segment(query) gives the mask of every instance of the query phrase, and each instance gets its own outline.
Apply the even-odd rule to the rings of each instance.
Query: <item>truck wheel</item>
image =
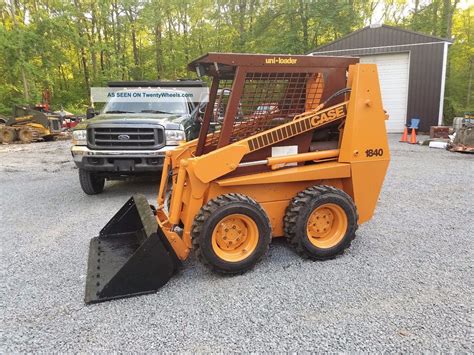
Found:
[[[356,207],[348,194],[331,186],[313,186],[297,194],[292,200],[286,211],[284,222],[285,234],[288,240],[296,249],[301,256],[314,260],[324,260],[333,258],[342,253],[350,246],[358,226],[358,216]]]
[[[33,139],[33,133],[31,129],[27,127],[24,127],[20,129],[18,133],[19,140],[23,143],[31,143]]]
[[[15,141],[16,137],[16,133],[15,129],[9,128],[10,127],[5,127],[0,130],[1,141],[5,143],[11,143]]]
[[[82,189],[86,194],[91,195],[97,194],[101,193],[104,189],[105,182],[105,178],[99,176],[89,171],[83,169],[79,169],[79,174],[80,184]]]
[[[198,258],[202,263],[213,271],[224,274],[240,274],[252,268],[263,256],[267,252],[271,239],[271,231],[270,222],[265,212],[257,202],[245,195],[230,193],[211,200],[201,208],[200,212],[195,217],[192,230],[192,236],[193,248]]]

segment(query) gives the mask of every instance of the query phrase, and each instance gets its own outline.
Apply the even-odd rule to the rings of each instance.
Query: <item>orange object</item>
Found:
[[[404,132],[400,141],[398,142],[408,142],[408,128],[405,126]]]
[[[314,210],[308,219],[307,228],[307,233],[309,240],[314,246],[322,248],[330,248],[336,246],[342,240],[348,225],[348,219],[341,206],[334,204],[326,204]]]
[[[258,241],[258,228],[256,222],[251,218],[243,214],[231,214],[222,219],[215,227],[212,234],[212,250],[222,259],[229,262],[238,262],[247,258],[249,254],[254,252],[257,247]]]
[[[410,138],[410,142],[408,143],[413,144],[417,144],[416,132],[414,128],[412,128]]]
[[[199,156],[195,154],[197,140],[185,143],[166,154],[162,176],[172,175],[172,191],[169,211],[165,209],[165,197],[170,180],[163,177],[158,195],[156,218],[160,228],[178,258],[185,261],[194,246],[192,242],[193,224],[203,206],[210,201],[225,195],[240,194],[248,196],[262,206],[268,216],[273,237],[284,237],[283,223],[286,208],[294,197],[301,191],[317,184],[325,184],[344,191],[350,197],[358,211],[358,224],[364,223],[372,217],[389,161],[389,152],[385,127],[385,115],[383,111],[376,66],[371,64],[356,64],[349,67],[348,87],[352,89],[349,99],[320,111],[305,112],[278,126],[265,130]],[[268,156],[261,160],[245,161],[244,157],[265,147],[272,146],[335,122],[339,122],[340,130],[338,149],[333,151],[298,153],[298,159],[292,154],[281,157]],[[285,166],[251,173],[229,174],[239,169],[258,166],[281,165]],[[320,154],[329,157],[330,161],[314,161]],[[307,163],[294,166],[288,164],[303,161]],[[183,225],[179,232],[174,226]],[[220,224],[227,221],[223,215]],[[331,211],[336,216],[339,210]],[[365,105],[368,99],[372,105]],[[209,235],[214,234],[211,228]]]
[[[354,239],[357,226],[369,220],[373,215],[390,159],[390,154],[385,125],[386,115],[383,109],[376,64],[357,64],[358,58],[216,54],[211,53],[191,63],[190,68],[213,77],[209,102],[205,110],[199,138],[182,144],[166,152],[156,207],[152,209],[144,196],[134,195],[107,225],[99,238],[92,239],[85,302],[90,303],[155,291],[174,274],[176,262],[187,260],[192,249],[203,264],[214,271],[225,274],[241,274],[255,265],[266,253],[272,238],[285,237],[300,255],[315,260],[326,260],[343,253]],[[234,79],[223,119],[210,131],[220,76]],[[326,68],[334,65],[341,88],[333,83],[324,87],[327,106],[322,109],[314,78],[330,74]],[[310,151],[315,131],[328,134],[316,135],[315,141],[331,140],[335,147],[329,150]],[[278,115],[265,114],[255,115],[255,108],[269,102],[278,102]],[[123,256],[125,247],[134,254],[127,260]],[[114,274],[111,270],[112,257],[116,258],[112,267],[123,264]],[[132,285],[126,278],[132,274],[137,282]],[[104,268],[112,276],[111,280],[102,276]],[[117,243],[126,238],[132,240],[126,245]],[[103,264],[97,272],[98,261]]]

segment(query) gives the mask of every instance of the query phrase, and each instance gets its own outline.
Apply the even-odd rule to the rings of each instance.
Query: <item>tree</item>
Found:
[[[30,1],[8,0],[7,6],[0,7],[1,20],[0,27],[0,77],[0,112],[8,113],[14,103],[34,103],[41,98],[41,93],[46,87],[53,93],[53,106],[61,106],[70,111],[83,112],[89,100],[89,87],[105,85],[108,80],[151,79],[172,79],[194,75],[187,72],[186,66],[189,61],[209,51],[302,54],[378,20],[437,36],[455,38],[450,50],[446,95],[447,99],[458,112],[472,108],[472,80],[473,62],[472,7],[458,10],[459,0],[408,1],[404,0],[158,0],[38,0]]]

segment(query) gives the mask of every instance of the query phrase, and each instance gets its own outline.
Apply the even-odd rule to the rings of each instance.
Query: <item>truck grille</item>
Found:
[[[135,125],[118,127],[111,125],[101,125],[88,128],[87,132],[88,144],[91,148],[100,149],[156,149],[162,147],[164,144],[164,128],[153,125]]]

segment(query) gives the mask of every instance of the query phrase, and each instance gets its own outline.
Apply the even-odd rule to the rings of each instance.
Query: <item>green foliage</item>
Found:
[[[56,110],[62,108],[82,114],[89,103],[89,87],[105,85],[108,80],[169,79],[193,76],[186,69],[187,62],[209,51],[302,54],[360,28],[374,20],[377,14],[382,15],[384,21],[432,35],[445,36],[452,33],[455,40],[450,49],[448,76],[446,88],[447,101],[446,116],[452,116],[447,107],[453,107],[452,112],[472,110],[474,102],[467,78],[472,77],[473,65],[472,7],[462,10],[455,8],[459,0],[434,0],[422,5],[417,0],[413,6],[405,0],[175,0],[45,0],[25,1],[9,0],[0,7],[2,21],[0,27],[0,112],[10,114],[13,104],[40,102],[43,90],[47,88],[52,92],[52,105]]]
[[[446,84],[446,96],[452,106],[452,111],[450,112],[445,109],[444,116],[446,122],[452,122],[453,117],[458,116],[462,116],[464,112],[474,111],[474,91],[472,87],[474,78],[474,10],[474,5],[464,10],[459,10],[454,18],[452,32],[455,39],[449,50],[449,59],[448,74]]]
[[[445,97],[444,102],[443,117],[444,115],[443,122],[446,125],[452,125],[454,117],[456,117],[456,111],[452,101],[449,97]]]

